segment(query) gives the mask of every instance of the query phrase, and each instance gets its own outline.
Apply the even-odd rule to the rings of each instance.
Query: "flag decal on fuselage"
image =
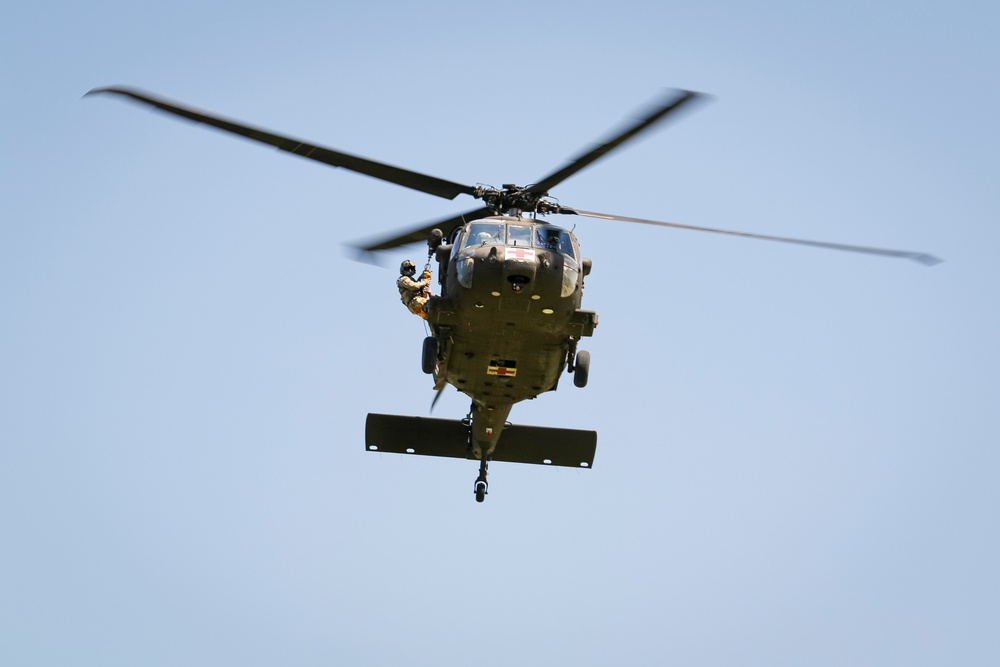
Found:
[[[486,373],[489,375],[512,377],[516,376],[516,360],[491,360]]]

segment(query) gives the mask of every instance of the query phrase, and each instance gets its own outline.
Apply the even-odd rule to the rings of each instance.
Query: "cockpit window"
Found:
[[[508,226],[508,245],[524,247],[531,247],[531,226],[512,224]]]
[[[540,247],[559,252],[575,259],[572,242],[570,235],[564,230],[552,227],[536,227],[535,242],[536,247]]]
[[[557,252],[576,260],[572,237],[567,231],[555,227],[514,224],[485,220],[470,223],[464,236],[455,247],[465,248],[486,245],[505,245],[528,248],[533,246]]]
[[[469,225],[469,230],[464,242],[464,247],[486,245],[505,244],[505,226],[503,223],[489,222],[475,222]]]

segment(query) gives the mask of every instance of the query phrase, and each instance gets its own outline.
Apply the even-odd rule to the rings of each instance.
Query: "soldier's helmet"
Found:
[[[401,263],[400,270],[401,275],[412,276],[415,274],[416,268],[414,263],[410,260],[406,260]]]

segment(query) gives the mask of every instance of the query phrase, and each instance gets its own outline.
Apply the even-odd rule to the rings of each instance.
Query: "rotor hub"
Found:
[[[548,192],[536,192],[530,187],[523,187],[512,184],[504,184],[502,189],[488,186],[476,186],[473,193],[475,197],[482,200],[497,214],[510,214],[524,211],[539,214],[556,214],[561,211],[561,207],[547,198]]]

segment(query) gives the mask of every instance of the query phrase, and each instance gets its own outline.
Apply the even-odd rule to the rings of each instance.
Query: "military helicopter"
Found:
[[[581,309],[583,283],[593,264],[582,255],[574,233],[551,224],[540,215],[572,215],[703,231],[847,251],[911,259],[930,266],[941,261],[929,254],[772,236],[599,213],[561,205],[548,196],[550,189],[704,96],[690,91],[672,91],[623,129],[530,186],[506,184],[500,188],[465,185],[276,134],[126,87],[105,87],[88,92],[116,94],[169,113],[275,147],[289,153],[447,199],[467,195],[483,201],[482,207],[356,246],[362,256],[415,243],[428,243],[427,268],[436,260],[439,270],[440,295],[427,295],[419,313],[426,318],[431,334],[423,340],[422,371],[433,376],[438,394],[449,384],[471,398],[470,412],[462,421],[369,413],[366,423],[366,450],[479,460],[479,473],[473,488],[477,502],[483,502],[488,492],[487,472],[490,460],[585,468],[593,467],[597,436],[595,431],[515,425],[506,420],[514,404],[557,389],[563,372],[572,374],[575,387],[587,386],[591,355],[577,346],[581,338],[592,336],[599,322],[596,312]]]

